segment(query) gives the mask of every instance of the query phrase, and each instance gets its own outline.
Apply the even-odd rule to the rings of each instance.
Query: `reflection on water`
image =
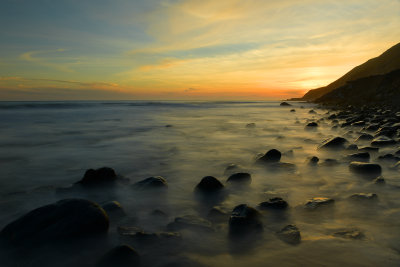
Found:
[[[386,184],[382,186],[349,173],[347,156],[353,152],[330,152],[317,150],[317,145],[329,137],[342,136],[353,142],[358,136],[356,128],[353,132],[344,131],[340,127],[332,129],[332,123],[321,119],[327,110],[314,109],[316,113],[309,114],[312,105],[294,102],[293,107],[282,107],[276,102],[128,102],[0,102],[0,158],[1,174],[0,227],[30,210],[66,197],[78,196],[102,203],[115,200],[121,203],[127,216],[121,219],[111,217],[111,226],[107,239],[79,257],[71,257],[63,263],[67,266],[81,262],[91,262],[110,248],[123,243],[131,244],[142,256],[143,266],[249,266],[398,266],[400,247],[400,206],[398,172],[389,168],[389,164],[382,163]],[[79,180],[87,169],[111,166],[119,174],[129,178],[133,183],[152,176],[163,176],[169,183],[165,194],[134,190],[131,185],[121,185],[108,191],[77,191],[73,193],[56,193],[55,188],[67,186]],[[276,196],[288,201],[289,207],[285,210],[260,210],[264,230],[249,238],[234,240],[228,238],[228,219],[233,207],[245,203],[253,207]],[[137,227],[149,233],[167,232],[167,224],[184,215],[193,215],[197,219],[180,228],[181,238],[162,239],[150,244],[139,240],[134,236],[118,234],[117,227]],[[218,196],[208,197],[194,193],[194,188],[202,178],[211,174],[225,184],[224,192]],[[283,165],[278,168],[267,168],[254,164],[257,156],[273,148],[283,152],[281,161],[297,165]],[[294,224],[300,229],[302,241],[299,245],[286,244],[275,233],[290,224]],[[252,181],[250,185],[236,186],[225,182],[232,172],[225,169],[231,164],[237,164],[237,172],[250,172]],[[327,197],[335,200],[333,205],[310,211],[302,208],[302,204],[314,197]],[[368,204],[347,200],[353,193],[377,193],[378,201]],[[200,219],[212,220],[209,232],[198,226]],[[210,218],[209,212],[214,206],[218,206],[219,218]],[[320,163],[312,165],[306,161],[313,156],[319,157]],[[304,128],[311,121],[318,121],[318,127],[311,129]],[[47,261],[40,257],[31,262],[31,267]],[[364,238],[351,238],[356,235],[345,231],[360,231]],[[326,159],[336,159],[338,164],[328,164]],[[46,253],[62,257],[47,247]],[[371,162],[375,161],[377,154],[371,154]]]

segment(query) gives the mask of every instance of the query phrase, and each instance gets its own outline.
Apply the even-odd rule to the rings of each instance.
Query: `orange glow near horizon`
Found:
[[[400,2],[391,0],[373,1],[350,0],[346,2],[306,0],[301,3],[293,0],[272,1],[206,0],[152,1],[148,2],[121,0],[116,5],[92,3],[91,9],[83,3],[75,3],[71,12],[69,1],[61,0],[56,2],[57,10],[71,13],[52,14],[45,4],[39,12],[41,19],[32,10],[36,6],[31,2],[25,0],[22,6],[11,2],[5,5],[0,17],[1,25],[10,25],[8,30],[0,30],[4,40],[0,45],[0,100],[130,99],[164,99],[168,100],[191,99],[209,99],[262,100],[300,97],[308,90],[327,85],[370,58],[375,57],[399,42],[398,38]],[[23,12],[26,16],[18,17]]]

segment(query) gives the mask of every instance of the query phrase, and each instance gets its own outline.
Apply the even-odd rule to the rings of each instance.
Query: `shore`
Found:
[[[87,171],[72,185],[53,189],[56,201],[33,210],[7,224],[0,233],[3,266],[56,266],[102,266],[244,266],[247,262],[252,266],[280,265],[291,266],[302,264],[309,266],[318,265],[323,262],[328,266],[342,265],[347,266],[363,265],[367,260],[373,265],[397,266],[400,261],[399,225],[398,192],[400,185],[396,179],[400,165],[400,110],[363,107],[324,107],[303,108],[301,103],[293,107],[290,103],[280,105],[282,113],[291,116],[300,110],[307,110],[309,118],[301,121],[297,118],[294,123],[301,126],[305,132],[317,138],[324,135],[318,132],[322,126],[331,136],[316,143],[314,139],[305,139],[290,150],[281,150],[279,142],[285,142],[285,136],[277,137],[275,143],[268,144],[269,149],[249,160],[250,164],[234,163],[226,164],[221,160],[220,176],[210,174],[189,183],[184,196],[190,195],[192,198],[180,197],[181,203],[190,202],[190,209],[184,209],[171,200],[169,194],[180,191],[165,177],[155,176],[133,181],[112,167],[95,166]],[[349,251],[359,256],[380,249],[378,257],[366,256],[364,260],[347,254],[342,260],[330,257],[326,261],[324,253]],[[303,152],[309,157],[295,160],[299,149],[308,143],[314,150]],[[280,184],[299,184],[298,188],[278,190]],[[268,179],[274,176],[267,186],[257,187],[259,179]],[[244,126],[249,133],[259,124],[250,122]],[[303,186],[315,191],[313,196],[301,192]],[[128,199],[134,197],[136,202],[134,210],[130,209]],[[254,202],[253,194],[262,195],[263,201]],[[312,180],[297,181],[312,175]],[[312,251],[318,247],[322,250],[316,254]],[[381,228],[385,224],[385,231],[379,235]],[[297,261],[285,261],[285,256]],[[166,124],[166,129],[175,126]],[[303,258],[299,259],[299,249]]]

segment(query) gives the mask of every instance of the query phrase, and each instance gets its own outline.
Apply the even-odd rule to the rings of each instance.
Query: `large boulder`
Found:
[[[155,177],[150,177],[136,183],[132,186],[136,189],[142,190],[155,189],[164,189],[168,187],[168,185],[166,179],[160,176],[153,176]]]
[[[281,101],[280,106],[292,106],[292,105],[286,102],[282,102]]]
[[[245,234],[249,234],[259,232],[263,230],[263,225],[261,219],[261,214],[255,209],[251,207],[246,204],[242,204],[235,207],[232,212],[229,221],[229,232],[231,236],[239,236]]]
[[[89,169],[85,172],[84,176],[81,180],[76,183],[85,186],[92,186],[109,185],[114,183],[117,179],[118,178],[115,172],[112,168],[106,167],[101,167],[103,168],[95,169]]]
[[[276,149],[271,149],[264,155],[260,157],[257,161],[257,163],[275,163],[280,161],[282,155],[281,152]]]
[[[345,138],[339,137],[333,137],[335,138],[331,138],[324,141],[323,142],[319,147],[318,145],[318,149],[325,150],[325,149],[334,150],[339,149],[343,149],[345,148],[345,144],[348,142]]]
[[[358,174],[370,176],[376,176],[374,177],[381,175],[382,169],[380,165],[378,164],[369,163],[359,162],[351,162],[349,166],[350,171],[351,171]]]
[[[227,180],[228,183],[234,183],[247,184],[251,184],[252,179],[250,174],[248,173],[236,173],[229,176],[229,178]]]
[[[377,147],[381,147],[388,146],[396,144],[396,141],[386,136],[382,135],[372,140],[371,145],[372,146]]]
[[[198,185],[196,186],[195,191],[203,193],[212,193],[221,191],[224,187],[224,185],[216,178],[212,176],[207,176],[203,178],[202,179]]]
[[[52,204],[41,207],[33,210],[7,225],[0,233],[0,238],[12,244],[20,245],[18,244],[36,243],[41,244],[73,237],[80,237],[107,232],[109,225],[109,221],[108,216],[104,210],[96,203],[85,199],[64,199]]]
[[[347,156],[348,159],[358,161],[368,162],[370,158],[370,154],[367,152],[360,152],[356,153],[348,155]]]
[[[136,251],[136,250],[131,247],[127,245],[121,245],[112,249],[102,257],[96,265],[96,267],[127,267],[125,266],[135,267],[140,266],[140,262],[141,262],[140,256]]]

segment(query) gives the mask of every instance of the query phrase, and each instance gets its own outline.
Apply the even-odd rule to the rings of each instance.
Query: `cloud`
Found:
[[[188,88],[183,91],[187,93],[199,91],[199,89],[195,88]]]
[[[59,48],[61,49],[49,50],[29,51],[24,53],[20,55],[20,59],[37,64],[43,66],[53,68],[63,72],[72,72],[74,71],[70,68],[66,62],[55,62],[58,60],[54,56],[50,58],[43,57],[44,54],[45,55],[52,54],[67,51],[64,49]],[[40,54],[42,57],[39,57]]]

